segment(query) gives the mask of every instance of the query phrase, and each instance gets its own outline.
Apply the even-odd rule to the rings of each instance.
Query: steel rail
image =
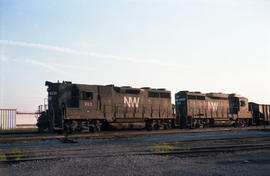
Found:
[[[196,129],[172,129],[168,130],[146,131],[138,131],[134,130],[128,131],[106,131],[98,133],[84,134],[76,134],[68,135],[68,138],[64,135],[53,134],[27,135],[3,136],[0,135],[0,143],[20,142],[27,141],[36,141],[45,140],[66,139],[64,138],[73,139],[84,138],[97,139],[101,139],[122,138],[130,137],[143,136],[150,136],[157,135],[176,134],[194,133],[209,132],[231,132],[242,131],[263,130],[270,130],[270,127],[266,129],[262,127],[251,127],[247,128],[218,128]]]

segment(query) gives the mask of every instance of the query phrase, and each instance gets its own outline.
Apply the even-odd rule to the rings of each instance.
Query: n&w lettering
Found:
[[[211,109],[215,111],[217,111],[218,107],[218,106],[217,102],[208,102],[208,109],[211,110]]]
[[[139,102],[140,98],[139,97],[135,98],[137,97],[128,97],[124,96],[124,105],[126,106],[127,105],[130,109],[130,107],[134,107],[138,108],[139,106]]]

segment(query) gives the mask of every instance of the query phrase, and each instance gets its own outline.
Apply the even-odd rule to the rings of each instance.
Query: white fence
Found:
[[[37,119],[39,115],[38,113],[27,113],[17,112],[16,109],[0,109],[0,131],[1,129],[6,130],[6,129],[25,128],[36,128]]]
[[[16,109],[0,109],[0,130],[3,129],[12,129],[16,128]]]
[[[17,112],[16,117],[16,124],[17,128],[28,128],[32,127],[36,128],[37,118],[38,118],[38,114],[34,113],[25,113]]]

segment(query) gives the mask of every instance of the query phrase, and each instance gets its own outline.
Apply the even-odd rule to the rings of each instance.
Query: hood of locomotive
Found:
[[[59,108],[58,102],[59,92],[59,84],[57,83],[53,83],[46,81],[45,85],[49,87],[47,88],[48,96],[48,110],[50,115],[55,115],[55,111]]]

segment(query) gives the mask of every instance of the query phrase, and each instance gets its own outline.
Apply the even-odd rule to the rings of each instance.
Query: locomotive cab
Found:
[[[196,92],[180,91],[175,95],[176,107],[176,121],[180,126],[180,128],[184,128],[187,127],[191,128],[194,126],[194,122],[193,124],[195,118],[199,118],[204,117],[206,113],[205,110],[206,107],[205,102],[205,94],[199,93],[201,92]]]
[[[47,116],[48,114],[48,120],[50,125],[50,129],[58,130],[63,128],[63,118],[66,114],[66,110],[67,106],[77,106],[77,99],[75,95],[74,97],[75,88],[71,89],[71,91],[67,91],[66,93],[63,93],[63,90],[65,90],[69,88],[72,84],[71,82],[55,83],[53,83],[46,81],[45,85],[49,87],[47,88],[48,96],[48,111]]]
[[[249,111],[248,103],[248,99],[244,97],[234,94],[230,94],[229,96],[229,100],[230,112],[234,118],[235,120],[236,118],[243,119],[248,119],[252,117],[252,115]]]

